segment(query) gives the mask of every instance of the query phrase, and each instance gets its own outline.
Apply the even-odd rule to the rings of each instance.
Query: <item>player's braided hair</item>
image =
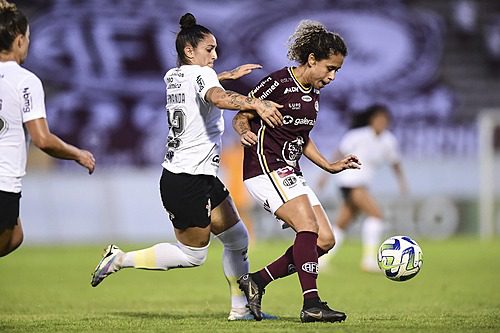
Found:
[[[26,16],[17,8],[15,4],[10,3],[5,0],[0,0],[0,52],[7,51],[11,50],[12,44],[15,38],[19,35],[25,35],[27,31],[28,23]]]
[[[347,48],[345,43],[340,35],[336,33],[328,31],[324,25],[318,21],[308,20],[302,20],[297,27],[294,33],[289,38],[288,42],[289,46],[287,55],[290,60],[295,61],[301,64],[305,64],[308,60],[309,54],[313,53],[317,60],[327,59],[332,54],[340,54],[345,57],[347,54]]]
[[[202,39],[208,34],[212,34],[210,30],[203,26],[196,23],[196,18],[190,13],[185,13],[180,19],[180,23],[181,29],[177,35],[176,42],[176,48],[178,56],[178,65],[189,64],[189,62],[185,55],[184,50],[185,46],[188,44],[195,48]]]

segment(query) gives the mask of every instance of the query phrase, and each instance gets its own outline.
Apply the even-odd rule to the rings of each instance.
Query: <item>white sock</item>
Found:
[[[240,276],[249,272],[248,247],[248,232],[243,222],[240,220],[235,225],[216,236],[222,243],[224,247],[222,262],[225,275],[229,285],[231,297],[231,302],[232,308],[245,308],[247,302],[243,293],[240,289],[236,281]]]
[[[179,268],[199,266],[205,262],[208,251],[208,245],[201,248],[189,247],[178,242],[177,244],[165,243],[160,243],[148,248],[135,251],[127,252],[120,258],[118,265],[122,268],[126,268],[130,267],[143,269],[156,270],[168,270],[174,268]]]
[[[369,216],[363,222],[361,233],[363,253],[363,263],[373,264],[376,266],[377,258],[377,250],[380,245],[382,234],[384,230],[384,225],[382,220],[378,218]]]
[[[327,253],[318,258],[318,262],[320,267],[323,266],[323,267],[328,264],[332,257],[337,253],[339,248],[343,242],[345,238],[345,232],[344,230],[339,228],[335,225],[332,226],[332,227],[335,239],[335,244],[333,248]]]

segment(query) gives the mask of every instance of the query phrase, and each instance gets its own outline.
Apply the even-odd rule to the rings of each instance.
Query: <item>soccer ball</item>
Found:
[[[393,236],[383,242],[378,251],[378,265],[388,279],[396,281],[405,281],[410,279],[417,275],[421,268],[423,263],[423,254],[419,245],[408,236]]]

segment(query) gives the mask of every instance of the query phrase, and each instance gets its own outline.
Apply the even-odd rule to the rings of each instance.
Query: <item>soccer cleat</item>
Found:
[[[369,273],[380,273],[381,271],[376,261],[375,261],[370,258],[364,258],[362,261],[360,266],[362,271]]]
[[[300,314],[300,318],[302,322],[340,322],[344,321],[347,317],[345,313],[338,311],[332,309],[328,307],[326,302],[320,302],[320,303],[312,307],[306,309],[302,309]]]
[[[255,320],[259,321],[263,319],[263,316],[261,310],[261,304],[262,296],[265,292],[265,289],[260,289],[258,285],[253,280],[250,274],[247,273],[241,276],[237,281],[239,287],[244,293],[246,297],[248,302],[247,307],[254,316]]]
[[[119,270],[114,264],[116,260],[123,252],[117,246],[113,245],[109,245],[105,250],[103,256],[92,275],[91,286],[95,287],[103,281],[106,277],[115,272]]]
[[[255,319],[253,315],[248,308],[244,307],[246,308],[235,308],[231,309],[231,310],[228,317],[228,321],[236,321],[249,320],[253,320]],[[278,319],[278,317],[267,313],[261,312],[262,314],[262,319],[265,320],[274,320]]]

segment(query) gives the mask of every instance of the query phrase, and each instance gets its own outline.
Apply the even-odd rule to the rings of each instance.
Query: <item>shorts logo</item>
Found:
[[[292,176],[289,176],[283,180],[283,185],[287,186],[288,187],[293,187],[297,182],[297,178],[295,176],[291,175]]]
[[[302,265],[302,270],[305,272],[313,274],[318,274],[318,263],[314,262],[307,262]]]
[[[210,198],[208,198],[207,205],[206,204],[207,214],[209,218],[211,215],[211,202]]]

